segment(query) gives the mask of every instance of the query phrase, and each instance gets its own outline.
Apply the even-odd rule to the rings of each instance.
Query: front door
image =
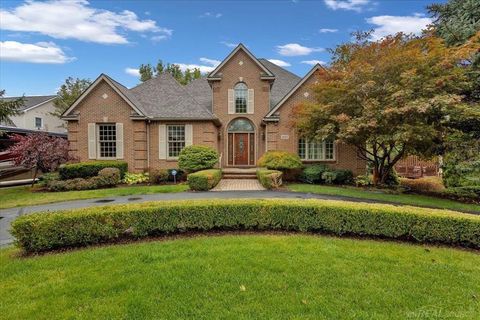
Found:
[[[249,134],[247,133],[235,133],[234,136],[234,161],[235,165],[248,165],[249,159]]]

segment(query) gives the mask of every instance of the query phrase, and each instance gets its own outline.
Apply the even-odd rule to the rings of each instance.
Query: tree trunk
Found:
[[[35,166],[34,174],[31,187],[33,188],[38,172],[38,168],[39,167]]]
[[[379,181],[381,176],[379,170],[378,166],[376,165],[374,165],[373,170],[373,183],[376,187],[378,185],[380,181]]]

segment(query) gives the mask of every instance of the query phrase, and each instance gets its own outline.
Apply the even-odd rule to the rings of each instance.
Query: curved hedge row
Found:
[[[269,199],[265,200],[209,200],[158,202],[98,207],[50,213],[38,213],[20,217],[12,223],[12,234],[17,238],[17,244],[28,252],[37,252],[69,247],[74,247],[115,241],[124,238],[138,238],[189,231],[228,230],[278,230],[312,232],[321,232],[341,235],[345,234],[410,240],[420,242],[430,242],[469,247],[480,248],[480,216],[457,213],[452,211],[360,203],[348,203],[337,201],[313,200],[290,200]]]

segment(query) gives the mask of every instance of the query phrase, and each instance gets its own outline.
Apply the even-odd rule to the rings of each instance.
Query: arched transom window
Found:
[[[251,122],[247,119],[241,118],[242,119],[237,119],[231,122],[231,123],[228,128],[228,132],[254,132],[254,127]]]
[[[236,84],[234,88],[235,113],[247,113],[247,105],[248,93],[248,89],[245,83],[241,82],[237,84]]]

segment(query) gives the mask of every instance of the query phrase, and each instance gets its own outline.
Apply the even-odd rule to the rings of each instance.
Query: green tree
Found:
[[[54,102],[55,110],[52,114],[60,117],[74,102],[90,85],[92,82],[88,79],[82,79],[78,78],[68,77],[65,81],[61,86],[57,93],[57,97]]]
[[[139,67],[140,79],[143,83],[144,82],[153,78],[154,72],[151,65],[149,64],[143,64]]]
[[[171,74],[180,84],[185,85],[191,82],[192,80],[197,79],[202,77],[201,71],[197,68],[193,69],[186,68],[183,72],[179,65],[169,63],[165,64],[162,60],[158,60],[157,64],[154,68],[149,64],[143,64],[139,67],[140,77],[140,81],[144,82],[153,78],[165,72]]]
[[[439,152],[446,137],[462,128],[454,128],[455,117],[480,117],[480,112],[465,105],[462,94],[470,84],[467,74],[470,68],[459,63],[472,54],[471,50],[452,48],[447,48],[442,40],[433,36],[416,37],[399,34],[387,37],[377,42],[368,41],[368,33],[359,36],[356,41],[340,45],[332,51],[333,57],[331,67],[319,72],[320,81],[315,85],[316,101],[298,106],[295,111],[295,122],[301,135],[318,139],[334,137],[340,142],[348,143],[356,147],[359,156],[366,160],[373,169],[374,183],[383,185],[396,162],[406,155],[415,154],[425,157]]]
[[[478,0],[451,0],[443,4],[433,4],[428,6],[428,10],[434,19],[433,24],[436,35],[444,39],[449,46],[460,45],[464,43],[476,33],[480,30],[480,4]]]
[[[11,99],[6,99],[3,97],[5,94],[5,90],[0,90],[0,123],[7,124],[12,124],[10,117],[17,115],[20,113],[20,109],[23,105],[25,101],[23,96],[19,98]]]

